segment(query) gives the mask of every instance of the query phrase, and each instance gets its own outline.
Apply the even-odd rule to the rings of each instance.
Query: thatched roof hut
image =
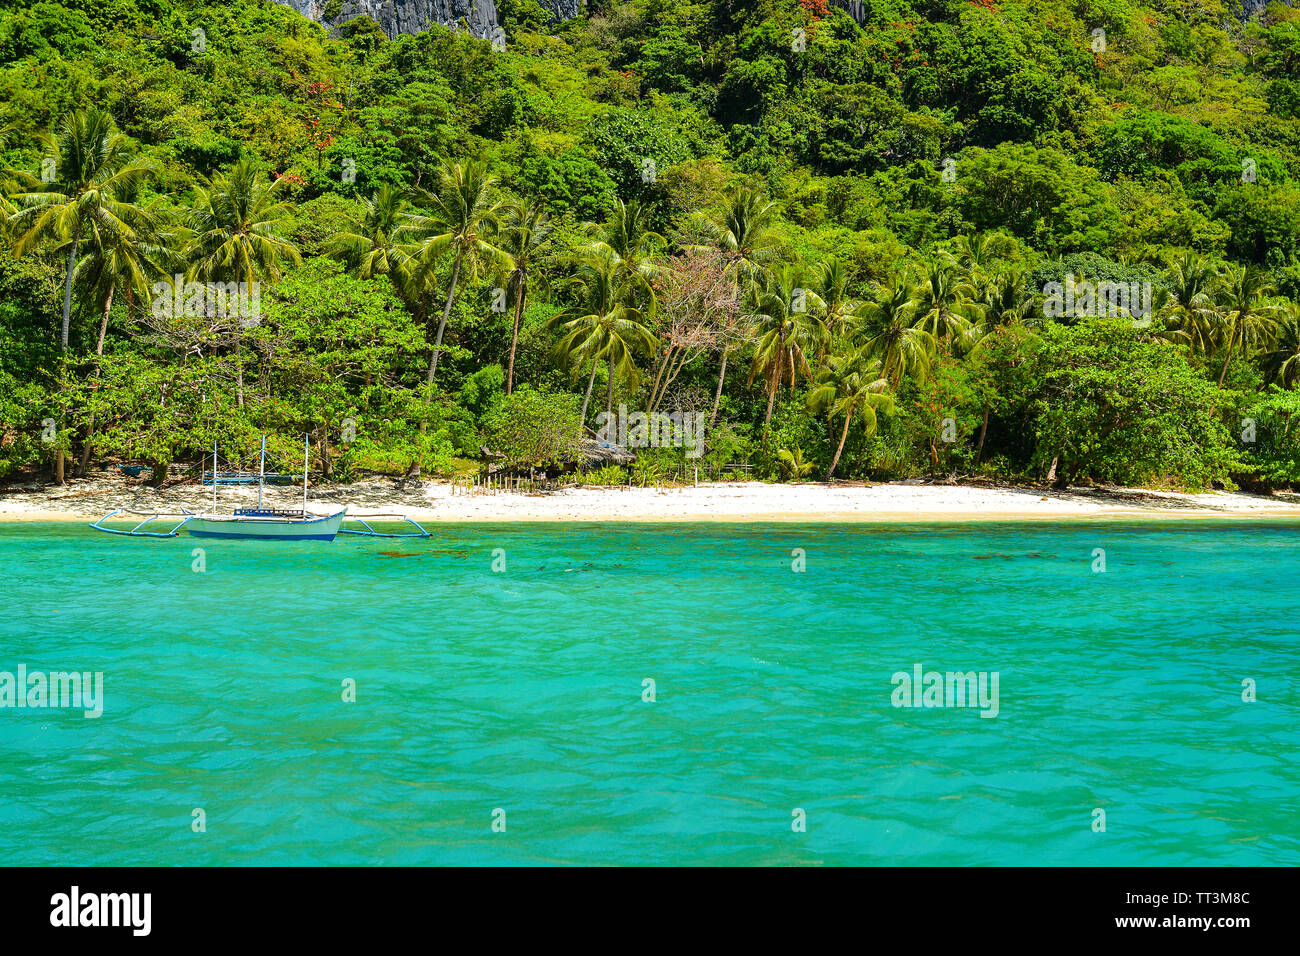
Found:
[[[560,467],[561,473],[574,470],[589,470],[609,465],[627,466],[635,462],[635,454],[622,445],[599,438],[590,429],[586,429],[586,434],[578,441],[575,453],[570,457],[566,457]],[[507,466],[502,455],[481,444],[480,451],[485,461],[487,474],[496,474],[506,472],[531,473],[532,469]]]
[[[584,437],[580,446],[580,454],[584,460],[583,464],[587,468],[598,468],[607,465],[617,465],[624,466],[632,464],[635,459],[635,455],[622,445],[592,437]]]

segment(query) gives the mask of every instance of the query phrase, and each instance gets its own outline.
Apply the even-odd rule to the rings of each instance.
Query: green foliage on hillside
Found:
[[[286,447],[308,432],[325,474],[448,472],[486,446],[515,468],[567,466],[581,457],[576,439],[602,409],[705,415],[703,457],[646,448],[641,470],[749,465],[766,478],[972,476],[1185,485],[1288,485],[1300,480],[1292,423],[1300,344],[1300,12],[1280,2],[1242,23],[1236,4],[1094,0],[866,0],[828,5],[817,0],[589,0],[586,17],[555,26],[531,0],[500,0],[505,48],[444,27],[390,40],[366,17],[327,28],[269,0],[0,1],[0,162],[5,243],[0,255],[0,475],[41,468],[61,479],[105,458],[192,463],[216,440],[239,450],[267,431]]]

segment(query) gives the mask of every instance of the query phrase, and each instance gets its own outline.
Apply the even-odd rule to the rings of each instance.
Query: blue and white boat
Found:
[[[346,506],[326,514],[315,514],[308,509],[307,494],[309,459],[308,436],[304,435],[303,501],[301,510],[278,509],[263,506],[263,493],[266,475],[265,466],[266,437],[262,436],[258,482],[258,502],[255,508],[234,509],[230,514],[218,513],[216,507],[216,481],[213,485],[213,511],[194,514],[183,525],[188,534],[201,537],[236,539],[311,540],[332,541],[338,533],[347,510]],[[216,471],[217,449],[214,443],[214,476]]]
[[[237,509],[230,515],[200,513],[188,518],[183,527],[190,534],[198,537],[309,540],[333,540],[339,531],[347,510],[345,506],[331,514],[318,514],[306,511],[263,508]]]
[[[175,537],[182,529],[197,537],[228,539],[294,540],[332,541],[339,533],[375,537],[429,537],[429,533],[418,523],[405,515],[370,515],[356,519],[362,529],[347,529],[342,526],[347,518],[347,505],[331,510],[312,511],[308,506],[307,491],[309,456],[308,437],[304,436],[303,496],[301,509],[274,508],[263,505],[263,488],[265,481],[265,436],[263,436],[258,481],[258,502],[255,508],[234,509],[231,513],[220,513],[217,507],[218,461],[216,444],[213,450],[213,499],[211,511],[193,512],[182,508],[179,512],[118,510],[91,524],[93,529],[113,534],[138,537]],[[376,531],[369,522],[395,518],[416,530],[397,533]],[[130,529],[107,527],[104,522],[129,520],[124,516],[143,519]],[[155,521],[160,521],[155,527],[165,527],[161,521],[174,521],[168,530],[145,530]]]

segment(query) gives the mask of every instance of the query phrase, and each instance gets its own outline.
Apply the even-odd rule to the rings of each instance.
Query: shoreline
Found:
[[[605,522],[856,523],[1207,519],[1241,521],[1300,519],[1300,495],[1259,495],[1223,492],[1193,493],[1106,487],[1057,489],[909,483],[769,484],[758,482],[716,483],[659,488],[579,487],[543,493],[469,493],[446,482],[372,479],[348,485],[321,485],[309,490],[308,508],[347,505],[349,515],[403,514],[423,523],[520,522]],[[156,490],[138,481],[113,478],[79,479],[66,486],[0,491],[0,522],[93,522],[116,510],[210,511],[211,491],[190,483]],[[218,511],[256,504],[256,487],[234,486],[219,489]],[[277,485],[263,491],[267,506],[301,507],[301,490]]]

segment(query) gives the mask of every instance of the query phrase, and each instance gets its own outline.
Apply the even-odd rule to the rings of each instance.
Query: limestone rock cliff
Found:
[[[582,0],[538,0],[539,5],[549,10],[557,21],[575,18],[582,14]]]
[[[488,38],[497,24],[497,13],[494,0],[277,0],[311,19],[336,25],[360,15],[370,16],[389,37],[419,32],[436,23],[449,26],[464,23],[471,33],[482,38]],[[538,0],[539,4],[550,11],[557,21],[573,18],[581,14],[582,0]]]

